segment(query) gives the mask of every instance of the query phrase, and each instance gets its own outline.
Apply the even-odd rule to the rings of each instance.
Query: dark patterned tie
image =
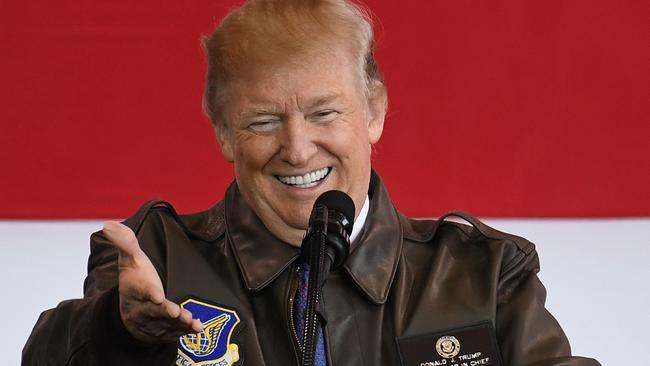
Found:
[[[308,288],[310,269],[306,262],[300,259],[298,263],[299,267],[299,279],[297,292],[294,304],[294,313],[295,317],[294,321],[299,339],[302,340],[304,335],[305,315],[307,306]],[[322,326],[318,332],[314,361],[314,366],[327,366],[327,359],[325,353],[323,331]]]

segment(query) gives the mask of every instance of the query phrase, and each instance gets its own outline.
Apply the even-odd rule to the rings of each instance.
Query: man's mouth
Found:
[[[332,169],[331,167],[326,167],[321,169],[320,169],[309,172],[303,175],[295,176],[282,176],[276,175],[275,177],[281,182],[286,185],[302,188],[308,188],[316,186],[323,179],[328,176]]]

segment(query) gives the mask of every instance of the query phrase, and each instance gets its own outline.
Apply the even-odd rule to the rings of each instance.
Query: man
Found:
[[[296,365],[301,355],[300,322],[304,264],[298,265],[299,249],[315,199],[323,192],[334,189],[348,193],[356,207],[350,255],[342,269],[331,273],[322,291],[324,328],[318,333],[317,365],[480,365],[596,365],[596,361],[571,356],[568,343],[559,325],[544,308],[544,289],[537,279],[538,261],[533,245],[521,238],[498,232],[468,217],[473,227],[438,221],[414,221],[396,212],[379,177],[371,169],[372,146],[381,137],[388,96],[372,53],[372,28],[362,10],[343,0],[252,0],[226,17],[204,44],[209,58],[204,107],[212,121],[223,156],[234,164],[236,180],[227,191],[224,200],[205,213],[181,216],[165,203],[151,201],[123,224],[108,222],[103,231],[93,234],[84,298],[65,302],[42,314],[25,348],[22,363],[38,365],[173,365]]]

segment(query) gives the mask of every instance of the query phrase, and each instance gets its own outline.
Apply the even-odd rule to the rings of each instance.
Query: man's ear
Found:
[[[225,122],[226,121],[213,121],[213,127],[223,156],[226,161],[230,162],[234,162],[234,153],[232,144],[232,140],[230,135],[230,131]]]
[[[368,102],[369,112],[370,112],[368,125],[369,139],[370,143],[373,144],[377,143],[382,135],[384,122],[388,104],[386,88],[382,82],[378,80],[373,80],[369,89]]]

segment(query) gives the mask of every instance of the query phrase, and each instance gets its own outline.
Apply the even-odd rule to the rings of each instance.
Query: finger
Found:
[[[193,332],[197,333],[202,331],[203,329],[202,322],[198,319],[193,319],[192,321],[191,328]]]
[[[165,291],[157,284],[151,283],[145,286],[144,294],[146,299],[157,305],[161,305],[165,300]]]
[[[109,221],[104,224],[103,231],[104,234],[111,243],[121,252],[130,256],[134,256],[141,251],[136,237],[133,231],[127,226],[115,221]]]
[[[166,299],[165,299],[161,305],[162,308],[168,317],[175,319],[179,318],[182,308],[177,304]]]
[[[203,330],[200,320],[194,319],[189,311],[166,299],[163,304],[157,306],[150,303],[141,307],[140,312],[142,315],[136,323],[136,327],[144,333],[159,339],[173,339],[188,333],[197,333]],[[175,317],[170,316],[179,314]]]
[[[191,333],[198,333],[203,331],[203,325],[199,319],[193,319],[191,313],[185,309],[184,310],[178,320],[177,329],[184,334]]]
[[[194,320],[190,311],[181,307],[173,302],[165,299],[163,305],[165,307],[167,314],[170,318],[174,319],[179,328],[185,330],[189,330],[193,328],[193,324]]]
[[[153,283],[149,283],[144,286],[142,293],[142,300],[149,301],[156,305],[162,305],[165,300],[165,295],[164,290],[157,284]]]
[[[168,329],[177,328],[178,320],[178,316],[175,316],[173,308],[168,300],[164,300],[162,304],[158,305],[149,302],[145,303],[141,302],[133,305],[131,313],[133,319],[137,319],[136,323],[140,323],[148,327],[152,327],[157,323],[159,327],[163,327]]]
[[[180,314],[178,318],[180,322],[189,326],[191,326],[193,320],[192,315],[190,311],[186,309],[181,309],[181,310]]]

